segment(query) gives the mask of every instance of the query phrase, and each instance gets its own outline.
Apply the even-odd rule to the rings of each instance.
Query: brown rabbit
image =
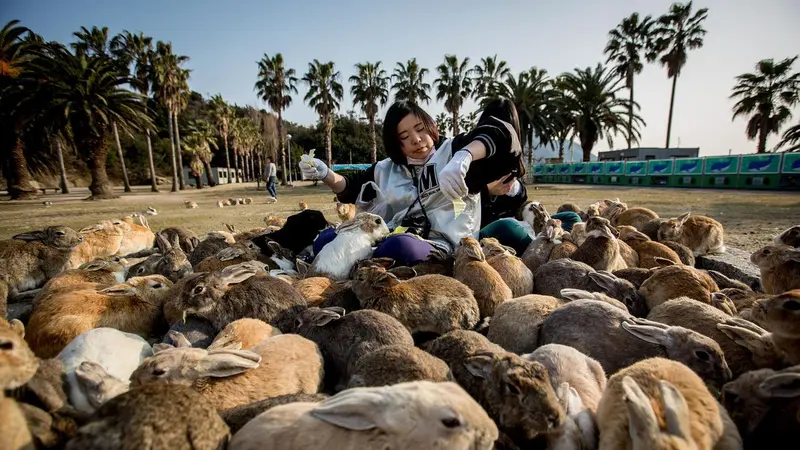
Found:
[[[33,449],[33,439],[29,430],[23,410],[13,398],[5,398],[3,392],[7,390],[13,390],[21,387],[35,375],[39,366],[38,360],[23,339],[24,330],[20,321],[14,321],[10,324],[0,317],[0,448],[7,449]]]
[[[501,245],[497,239],[493,238],[485,238],[480,240],[481,245],[489,265],[493,267],[501,276],[511,290],[514,298],[533,293],[533,273],[527,268],[519,257],[515,256],[515,252],[512,248]]]
[[[777,348],[784,353],[788,362],[792,365],[800,364],[800,290],[792,290],[778,295],[768,296],[757,301],[752,308],[751,317],[754,322],[763,323],[768,330],[772,332],[771,339]]]
[[[195,272],[212,272],[220,270],[226,267],[238,264],[244,262],[257,260],[261,252],[259,247],[249,240],[240,241],[228,247],[221,249],[215,254],[204,259],[195,266]]]
[[[346,203],[342,203],[337,201],[335,208],[339,219],[343,222],[350,220],[356,215],[356,207],[354,204]]]
[[[787,246],[768,245],[758,250],[751,255],[751,261],[758,266],[761,272],[761,283],[765,292],[769,294],[779,294],[794,289],[800,289],[800,250]]]
[[[49,279],[66,269],[73,249],[78,245],[83,242],[83,238],[73,229],[62,226],[52,226],[42,230],[18,234],[10,240],[0,241],[0,316],[5,317],[5,310],[7,297],[16,298],[20,293],[42,287]]]
[[[717,221],[711,218],[704,216],[693,216],[689,213],[685,213],[680,216],[668,220],[660,225],[658,233],[658,241],[664,241],[671,240],[687,246],[692,250],[695,256],[724,253],[725,249],[723,242],[723,226]]]
[[[286,218],[277,217],[271,214],[266,217],[263,220],[266,226],[271,226],[282,227],[284,226],[286,222]]]
[[[138,334],[146,337],[156,334],[157,327],[162,323],[162,307],[172,284],[167,278],[159,275],[131,278],[127,282],[109,287],[88,283],[76,285],[74,290],[56,291],[38,299],[28,324],[26,339],[34,352],[41,358],[53,358],[75,337],[94,328],[103,327],[117,328],[121,331]]]
[[[628,209],[628,207],[626,203],[621,202],[619,198],[614,199],[616,200],[611,200],[607,199],[603,201],[604,209],[601,205],[601,217],[608,219],[612,224],[616,223],[617,219],[622,213]]]
[[[670,248],[660,243],[651,241],[646,235],[642,233],[632,226],[623,225],[618,227],[621,239],[638,253],[639,261],[638,267],[647,269],[660,267],[663,265],[655,261],[656,257],[667,259],[677,264],[681,264],[680,257]]]
[[[180,244],[180,237],[174,233],[172,242],[169,241],[167,235],[158,232],[156,240],[159,250],[162,256],[155,266],[155,272],[166,277],[172,282],[176,282],[187,275],[193,272],[192,266]]]
[[[587,236],[584,242],[572,256],[575,261],[583,262],[597,270],[605,270],[610,272],[627,268],[627,265],[621,255],[619,242],[614,235],[609,220],[601,217],[590,217],[586,226]]]
[[[542,232],[547,222],[550,218],[549,214],[541,203],[537,201],[529,201],[523,204],[518,213],[516,218],[521,221],[528,223],[537,235]]]
[[[650,221],[660,218],[657,213],[647,208],[639,207],[635,207],[626,210],[619,214],[616,219],[616,222],[611,221],[614,226],[628,225],[640,230]]]
[[[406,281],[401,281],[394,275],[379,267],[366,267],[359,270],[352,284],[353,289],[362,307],[383,312],[397,319],[412,333],[425,332],[443,334],[456,329],[472,329],[477,323],[480,317],[478,304],[470,288],[455,279],[440,275],[427,275],[416,277]]]
[[[161,230],[160,234],[163,234],[166,238],[168,242],[174,242],[176,237],[178,238],[180,248],[188,255],[191,254],[200,242],[198,236],[190,229],[183,227],[169,227]]]
[[[719,290],[718,286],[708,274],[700,270],[691,267],[680,265],[673,265],[656,270],[639,288],[639,294],[645,298],[649,310],[671,299],[684,296],[706,304],[711,304],[711,294]]]
[[[512,292],[499,273],[488,263],[478,241],[470,235],[461,239],[461,245],[456,251],[456,259],[454,267],[454,277],[472,289],[480,311],[481,317],[491,317],[497,305],[513,297]]]
[[[528,246],[521,258],[524,264],[530,269],[533,274],[538,268],[549,261],[553,249],[560,244],[565,233],[561,227],[561,221],[557,219],[547,219],[541,231],[533,241]]]
[[[39,291],[38,296],[42,297],[55,290],[70,289],[74,286],[86,283],[94,283],[111,286],[125,281],[125,269],[122,263],[108,259],[99,259],[82,265],[79,268],[65,271],[50,279]]]
[[[70,257],[69,268],[72,269],[76,268],[82,264],[89,262],[97,258],[117,255],[125,233],[130,232],[130,225],[120,220],[107,220],[96,225],[77,230],[83,239],[83,242],[75,247]]]

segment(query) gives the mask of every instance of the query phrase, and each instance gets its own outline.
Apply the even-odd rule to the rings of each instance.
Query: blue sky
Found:
[[[631,12],[658,16],[669,8],[670,0],[494,0],[408,0],[400,2],[343,0],[336,1],[300,0],[289,2],[244,0],[238,1],[139,0],[123,2],[114,0],[4,0],[0,13],[2,23],[15,18],[50,40],[72,42],[71,34],[82,26],[108,26],[113,35],[127,28],[173,43],[175,52],[190,56],[191,88],[205,95],[220,93],[232,103],[262,106],[252,88],[256,79],[256,61],[266,54],[282,52],[289,67],[295,68],[301,77],[314,58],[334,61],[345,83],[357,62],[381,60],[390,73],[396,62],[414,57],[433,72],[428,81],[433,82],[436,67],[447,53],[470,57],[476,63],[484,56],[498,54],[515,72],[536,65],[554,75],[580,67],[592,66],[602,60],[607,32]],[[745,139],[744,120],[731,121],[732,101],[728,99],[736,75],[751,70],[758,59],[791,57],[800,52],[800,3],[796,0],[695,0],[695,8],[710,7],[705,46],[689,55],[688,63],[678,81],[672,145],[700,146],[702,155],[755,152],[756,142]],[[663,68],[650,64],[636,80],[636,97],[648,126],[643,130],[642,146],[664,146],[671,84]],[[306,89],[302,82],[293,104],[285,113],[286,119],[310,125],[316,121],[315,113],[301,101]],[[439,101],[425,107],[433,115],[445,110]],[[348,94],[342,104],[342,112],[353,107]],[[464,106],[467,112],[476,109],[473,101]],[[608,149],[604,140],[595,149]],[[768,147],[777,143],[777,137],[770,138]],[[615,147],[626,145],[620,136]],[[800,109],[793,120],[800,120]]]

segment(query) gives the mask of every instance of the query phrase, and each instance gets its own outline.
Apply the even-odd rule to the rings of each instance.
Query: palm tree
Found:
[[[236,183],[240,183],[241,179],[239,169],[239,156],[241,151],[245,133],[243,121],[245,119],[234,117],[230,122],[230,133],[233,153],[235,177],[234,178]]]
[[[190,166],[192,173],[196,180],[198,188],[202,188],[202,173],[204,168],[207,176],[209,187],[215,187],[216,183],[213,178],[210,163],[212,156],[212,148],[217,150],[216,132],[213,126],[209,123],[200,119],[190,124],[188,135],[183,139],[184,146],[184,150],[191,158]]]
[[[218,94],[211,97],[209,104],[211,117],[212,117],[220,136],[223,140],[226,160],[226,168],[228,173],[230,173],[230,155],[228,141],[230,130],[230,121],[232,117],[232,113],[230,107],[220,94]]]
[[[454,136],[459,134],[458,113],[464,102],[470,95],[472,91],[471,69],[468,68],[469,62],[468,56],[460,63],[456,55],[446,55],[444,63],[437,67],[440,76],[433,82],[437,87],[437,100],[444,100],[445,108],[452,116],[452,129]]]
[[[794,152],[800,150],[800,123],[791,127],[786,130],[783,134],[780,143],[776,146],[776,150],[788,146],[790,146],[784,150],[787,152]]]
[[[271,110],[277,114],[278,118],[279,156],[281,167],[282,184],[285,185],[287,180],[286,154],[284,142],[284,128],[282,112],[292,104],[292,93],[297,93],[297,79],[295,69],[285,69],[282,53],[278,53],[273,58],[265,54],[263,58],[257,62],[259,70],[258,75],[258,80],[255,85],[259,96],[269,106]]]
[[[438,129],[439,134],[443,137],[447,135],[449,129],[452,124],[451,120],[446,113],[442,112],[435,117],[435,121]]]
[[[688,51],[701,48],[706,31],[702,25],[707,16],[708,8],[702,8],[692,15],[692,0],[685,4],[673,3],[668,13],[658,19],[658,28],[652,31],[656,37],[654,52],[660,56],[659,60],[662,66],[667,66],[668,77],[673,79],[666,140],[666,147],[669,148],[677,78],[686,64]]]
[[[394,98],[395,101],[406,101],[417,104],[422,102],[429,103],[431,99],[428,93],[432,86],[428,83],[424,82],[424,79],[429,72],[427,68],[421,68],[417,63],[416,58],[412,58],[405,64],[398,62],[392,76],[394,83],[391,89],[395,91]]]
[[[116,68],[125,76],[129,75],[129,69],[130,59],[123,53],[118,51],[115,53],[123,58],[113,58],[114,52],[111,50],[118,48],[119,44],[114,41],[119,41],[121,37],[116,37],[109,43],[108,32],[108,27],[99,28],[95,26],[90,31],[85,27],[81,27],[81,30],[72,34],[78,40],[70,45],[78,56],[95,56],[105,58],[112,59]],[[127,172],[124,156],[120,142],[118,130],[116,124],[112,124],[113,133],[122,170],[124,189],[125,192],[132,192]]]
[[[481,59],[481,64],[475,65],[473,69],[475,88],[473,92],[475,99],[479,100],[492,90],[496,84],[500,83],[510,74],[510,70],[507,66],[506,61],[497,61],[497,55],[485,57]]]
[[[647,59],[652,61],[655,57],[653,50],[653,27],[654,23],[650,15],[645,16],[641,21],[638,13],[634,13],[623,19],[617,27],[609,31],[609,40],[604,52],[608,55],[607,63],[614,63],[613,71],[624,80],[629,91],[629,110],[627,147],[631,149],[630,130],[633,126],[634,104],[634,74],[640,74],[643,69],[641,54],[645,51]]]
[[[765,153],[768,134],[778,134],[783,125],[791,119],[792,115],[791,110],[798,102],[798,96],[800,92],[800,73],[792,73],[792,67],[798,56],[775,63],[771,58],[757,62],[755,73],[746,73],[736,77],[737,83],[730,98],[738,100],[733,109],[733,120],[740,116],[750,116],[746,130],[747,138],[752,140],[758,137],[757,153]]]
[[[153,57],[152,37],[146,36],[142,33],[134,34],[126,30],[122,34],[115,36],[112,40],[110,46],[111,53],[115,55],[116,59],[127,66],[133,64],[133,74],[135,81],[131,86],[146,98],[150,96],[152,89],[153,68],[151,64]],[[149,168],[152,192],[159,192],[156,177],[151,138],[151,129],[146,129],[146,136]]]
[[[332,163],[332,146],[331,139],[333,120],[333,116],[339,107],[339,103],[343,97],[343,88],[339,80],[341,75],[335,69],[334,62],[322,63],[315,59],[309,66],[308,72],[304,75],[303,80],[308,86],[309,90],[304,99],[319,115],[325,130],[326,159],[329,167]]]
[[[353,96],[355,105],[361,105],[362,110],[367,116],[369,123],[372,147],[371,152],[371,163],[377,162],[377,145],[375,129],[375,118],[379,108],[386,104],[389,95],[388,88],[389,77],[386,75],[386,71],[381,68],[381,61],[374,63],[360,63],[355,65],[357,71],[357,75],[351,76],[349,80],[352,84],[350,91]]]
[[[622,111],[627,108],[626,101],[617,96],[621,89],[620,80],[614,72],[598,64],[595,68],[577,69],[572,73],[565,73],[556,82],[563,95],[560,101],[561,105],[573,120],[572,126],[579,137],[583,152],[583,162],[590,161],[592,149],[596,142],[604,136],[607,140],[609,147],[613,147],[613,138],[617,133],[627,137],[626,114]],[[644,121],[635,113],[633,117],[632,141],[637,142],[640,136],[638,125],[644,125]]]
[[[174,126],[173,118],[178,106],[181,90],[182,70],[180,65],[189,59],[185,56],[178,56],[173,53],[171,44],[158,41],[152,59],[153,70],[152,75],[152,81],[156,95],[156,100],[167,112],[167,118],[172,157],[173,179],[172,192],[177,192],[179,187],[178,176],[177,156],[175,151]]]
[[[23,81],[28,87],[29,95],[19,102],[19,108],[27,111],[38,110],[44,123],[62,121],[71,134],[76,148],[88,165],[93,179],[89,187],[92,195],[88,199],[103,199],[115,197],[106,173],[107,141],[116,124],[125,131],[138,130],[153,126],[143,97],[126,89],[133,81],[130,77],[122,75],[112,59],[98,55],[73,55],[63,46],[51,43],[32,64],[32,68]]]
[[[23,117],[14,113],[14,102],[5,103],[9,100],[8,94],[11,89],[19,89],[14,81],[25,72],[32,57],[32,51],[35,46],[29,40],[25,40],[23,36],[30,32],[26,27],[18,26],[19,20],[11,20],[0,31],[0,94],[0,146],[0,151],[3,156],[0,160],[7,185],[7,189],[12,199],[31,199],[37,197],[37,192],[32,183],[33,179],[25,156],[22,135],[25,122]]]

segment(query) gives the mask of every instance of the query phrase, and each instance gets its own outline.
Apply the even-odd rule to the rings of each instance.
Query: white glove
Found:
[[[511,188],[507,194],[506,192],[506,196],[513,197],[517,196],[521,191],[522,188],[519,179],[515,180]]]
[[[468,170],[472,161],[472,154],[466,150],[457,151],[439,174],[439,185],[445,196],[452,200],[466,196],[468,194],[468,190],[465,179]]]
[[[302,180],[322,180],[326,178],[329,172],[329,169],[325,163],[319,159],[315,158],[305,160],[301,161],[298,165],[301,170]]]

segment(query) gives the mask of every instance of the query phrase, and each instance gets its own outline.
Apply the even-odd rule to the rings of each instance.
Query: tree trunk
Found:
[[[286,156],[284,145],[284,136],[282,114],[282,109],[278,108],[278,122],[279,148],[278,156],[280,161],[281,167],[281,185],[286,185],[287,181],[287,177]]]
[[[195,178],[197,189],[202,189],[202,172],[200,173],[192,172],[192,176]]]
[[[171,147],[172,167],[173,171],[172,180],[172,187],[171,192],[178,192],[178,182],[177,161],[174,142],[173,124],[172,115],[171,111],[168,110],[168,128]]]
[[[629,113],[627,130],[628,130],[627,142],[627,146],[629,150],[632,148],[632,125],[634,113],[634,81],[633,77],[632,68],[629,68],[628,80],[629,88]]]
[[[257,182],[260,189],[260,181],[264,178],[262,162],[262,156],[259,152],[257,160],[257,162],[258,175],[257,176]]]
[[[239,160],[238,156],[239,156],[238,152],[235,148],[234,151],[234,164],[235,178],[234,178],[236,183],[241,183],[240,175],[239,170]]]
[[[89,188],[92,195],[86,200],[93,200],[110,199],[119,198],[114,194],[106,172],[106,163],[108,150],[105,138],[99,138],[94,142],[84,142],[84,145],[89,145],[91,153],[86,160],[92,177],[92,181]]]
[[[332,119],[329,114],[328,116],[324,117],[325,129],[325,142],[327,163],[328,167],[332,166]]]
[[[20,127],[16,127],[15,132],[15,142],[11,152],[11,158],[8,177],[7,181],[9,194],[12,200],[21,200],[34,199],[38,197],[37,191],[32,184],[33,178],[28,168],[27,161],[24,154],[24,146]]]
[[[372,143],[371,152],[371,163],[374,164],[377,162],[377,147],[375,127],[375,119],[374,114],[371,114],[369,118],[369,122],[371,138],[371,145]]]
[[[586,140],[582,138],[581,139],[581,144],[583,152],[583,162],[590,162],[591,160],[591,152],[593,148],[594,142]]]
[[[60,186],[62,194],[69,194],[69,189],[66,176],[66,170],[64,161],[62,148],[60,139],[57,137],[54,138],[56,148],[59,165],[60,175]]]
[[[210,161],[206,160],[202,160],[202,162],[204,166],[208,181],[208,186],[211,187],[215,187],[217,184],[213,177],[212,170],[210,165]]]
[[[228,137],[229,136],[225,135],[223,136],[225,152],[226,160],[226,167],[228,176],[227,177],[227,183],[232,183],[231,171],[230,158],[230,154],[228,144]]]
[[[766,153],[766,145],[768,134],[768,116],[762,114],[762,119],[759,128],[759,140],[758,144],[757,153],[761,154],[762,153]]]
[[[120,160],[123,178],[124,188],[124,192],[132,192],[128,177],[124,156],[121,146],[118,132],[118,128],[115,122],[113,124],[113,131],[114,135],[119,158]]]
[[[151,180],[151,192],[159,192],[156,178],[156,174],[154,164],[153,154],[151,141],[150,130],[148,129],[146,133],[147,146],[148,150],[148,157],[149,165]]]
[[[674,103],[675,97],[676,85],[678,74],[676,73],[673,78],[673,82],[671,96],[668,120],[668,126],[667,131],[665,148],[669,148],[670,144],[670,139],[672,126],[672,122]]]
[[[564,140],[562,139],[560,139],[559,144],[559,158],[563,163],[564,153]]]
[[[249,165],[250,169],[251,181],[257,181],[257,176],[255,170],[255,164],[254,159],[256,159],[250,153],[248,156]]]
[[[173,116],[174,121],[175,135],[175,142],[177,150],[178,164],[179,186],[180,190],[185,190],[185,183],[183,175],[182,153],[181,148],[179,131],[178,116],[178,112],[176,111]]]
[[[458,134],[459,130],[458,123],[458,111],[459,110],[455,109],[452,114],[452,122],[451,127],[454,138]]]

